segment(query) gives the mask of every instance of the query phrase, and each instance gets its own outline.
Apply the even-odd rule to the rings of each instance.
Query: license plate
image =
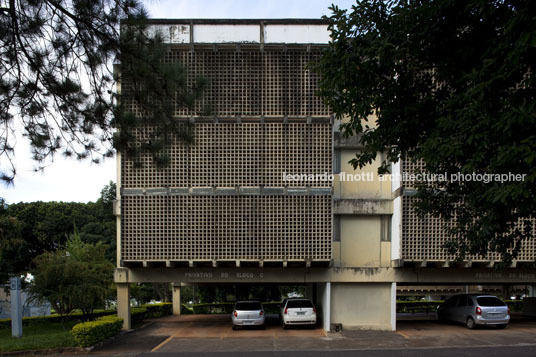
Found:
[[[246,325],[253,325],[254,322],[252,321],[244,321],[243,324]]]
[[[305,315],[305,312],[297,312],[297,315]]]

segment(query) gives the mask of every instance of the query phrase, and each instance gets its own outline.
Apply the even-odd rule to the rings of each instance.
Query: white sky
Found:
[[[108,159],[98,166],[87,161],[66,160],[59,157],[48,167],[42,172],[33,172],[34,164],[30,158],[30,154],[25,142],[20,139],[15,149],[16,155],[15,159],[17,171],[14,185],[7,187],[0,183],[0,197],[5,198],[8,203],[39,201],[70,201],[83,202],[94,201],[100,196],[100,192],[104,185],[116,180],[116,158]],[[185,0],[181,1],[163,0],[150,0],[145,2],[151,17],[156,18],[319,18],[323,15],[330,15],[328,8],[333,2],[341,8],[350,8],[356,0]]]

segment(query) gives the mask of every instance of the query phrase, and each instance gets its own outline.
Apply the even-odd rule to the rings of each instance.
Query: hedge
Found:
[[[509,307],[511,312],[522,312],[523,308],[523,300],[504,300],[505,302]]]
[[[412,312],[410,313],[423,312],[435,312],[438,305],[444,301],[397,301],[396,306],[396,313],[405,313]]]
[[[172,303],[158,303],[156,304],[150,304],[142,305],[139,307],[131,307],[131,320],[133,325],[138,325],[142,323],[144,319],[152,318],[156,318],[164,316],[172,315]]]
[[[44,316],[27,317],[23,317],[22,321],[24,326],[29,326],[44,323],[49,323],[62,322],[62,317],[58,314],[54,314],[50,315]],[[116,315],[116,310],[98,310],[89,315],[90,320],[103,316],[112,315]],[[64,321],[82,321],[83,317],[82,312],[76,312],[63,316]],[[0,319],[0,329],[11,329],[11,319]]]
[[[92,346],[106,339],[117,335],[121,330],[123,323],[123,319],[116,316],[111,315],[101,317],[94,321],[80,323],[72,327],[72,334],[78,346],[83,347],[87,347]]]
[[[439,305],[444,301],[438,300],[440,301],[397,301],[396,308],[397,313],[404,313],[429,312],[435,312],[438,305]],[[511,312],[522,312],[523,301],[521,300],[503,300],[509,307]]]
[[[263,305],[266,314],[279,314],[280,312],[280,308],[281,302],[266,302],[261,304]]]
[[[219,314],[226,313],[231,314],[233,310],[234,303],[203,303],[199,304],[195,304],[191,307],[194,314]]]
[[[184,304],[181,304],[181,315],[190,315],[194,313],[192,308],[191,308]]]
[[[148,304],[137,307],[131,307],[131,316],[133,324],[141,323],[144,319],[151,318],[156,318],[173,314],[172,313],[172,303],[159,303],[155,304]],[[28,326],[46,322],[62,322],[60,315],[56,314],[46,316],[28,317],[23,317],[23,326]],[[98,310],[88,316],[93,320],[102,316],[116,315],[116,310]],[[82,321],[83,316],[81,312],[75,312],[63,317],[65,321]],[[0,329],[11,329],[11,319],[0,319]]]
[[[233,302],[227,302],[223,303],[205,303],[195,304],[189,307],[189,306],[182,304],[181,307],[181,314],[231,314],[233,310],[235,303]],[[262,304],[266,313],[271,314],[275,314],[279,313],[280,302],[266,302]]]
[[[131,322],[133,325],[137,325],[141,324],[146,317],[147,311],[148,310],[144,307],[132,307],[131,310]]]
[[[172,303],[158,303],[154,304],[150,304],[142,305],[142,307],[146,308],[147,311],[146,318],[156,318],[164,316],[167,316],[172,314]]]

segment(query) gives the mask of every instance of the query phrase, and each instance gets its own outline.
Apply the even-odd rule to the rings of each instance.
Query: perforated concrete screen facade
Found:
[[[219,45],[209,48],[204,45],[194,46],[196,50],[190,51],[190,46],[178,45],[167,53],[165,63],[180,63],[186,67],[191,85],[198,75],[209,80],[202,97],[191,110],[181,107],[176,108],[176,116],[188,116],[203,112],[208,112],[219,117],[254,116],[277,117],[285,116],[296,117],[329,117],[329,112],[315,92],[318,75],[307,69],[307,64],[320,56],[320,47],[302,46],[294,45],[290,48],[277,45],[266,46],[261,53],[258,45],[249,45],[245,44],[237,51],[236,46]],[[124,83],[122,89],[125,94],[129,91],[128,83]],[[130,106],[130,111],[137,112],[137,108]]]
[[[281,33],[294,29],[264,26],[258,25],[218,25],[226,28],[208,44],[211,35],[202,23],[192,34],[190,24],[163,26],[175,40],[164,61],[185,66],[191,79],[201,75],[208,80],[209,86],[194,110],[176,109],[176,119],[193,121],[195,143],[186,145],[177,139],[167,150],[170,165],[158,169],[149,155],[141,157],[142,167],[138,168],[124,156],[121,160],[121,219],[120,264],[143,262],[199,263],[206,262],[298,262],[302,264],[329,263],[332,257],[332,182],[324,176],[314,181],[287,181],[283,174],[330,174],[332,170],[332,120],[329,111],[315,94],[318,77],[306,68],[308,63],[319,56],[323,43],[262,43],[259,28],[263,29],[263,35],[276,40]],[[136,132],[140,139],[150,139],[152,128],[146,127]],[[124,103],[128,106],[128,81],[122,84]],[[206,108],[211,109],[210,116],[195,116]],[[250,39],[242,42],[233,41],[233,37]],[[259,42],[250,41],[255,35]],[[243,34],[255,27],[253,33]],[[129,108],[139,115],[134,106]]]
[[[323,176],[319,176],[317,181],[294,181],[284,180],[283,173],[292,174],[304,173],[311,174],[332,173],[332,131],[329,118],[310,123],[305,120],[285,122],[282,118],[269,122],[261,122],[250,117],[249,122],[243,120],[239,123],[222,121],[210,123],[198,123],[194,125],[195,143],[187,146],[177,140],[167,149],[170,165],[161,169],[156,168],[149,153],[141,157],[142,168],[135,168],[132,161],[122,160],[121,186],[125,188],[192,187],[252,187],[262,186],[266,187],[303,186],[330,188],[332,183]],[[150,127],[140,131],[139,139],[149,139]]]
[[[403,195],[402,200],[402,238],[401,247],[402,259],[406,261],[452,261],[457,257],[447,254],[444,245],[449,238],[448,230],[453,226],[452,222],[447,223],[440,219],[429,216],[425,217],[420,217],[414,209],[416,198],[410,195]],[[516,259],[517,262],[533,262],[536,258],[536,241],[532,239],[523,242],[521,250]],[[402,162],[402,172],[415,173],[420,172],[423,168],[422,163]],[[501,261],[500,254],[493,253],[484,257],[480,256],[468,256],[467,259],[473,261]],[[412,188],[413,186],[411,182],[404,182],[405,188]],[[536,231],[534,231],[532,236],[536,236]]]
[[[123,260],[128,261],[148,260],[153,261],[237,261],[303,261],[307,259],[314,261],[331,260],[331,196],[254,196],[132,196],[123,198]],[[143,211],[138,207],[144,207]]]
[[[192,52],[188,51],[174,50],[169,53],[167,60],[171,63],[185,63],[191,74],[200,75],[209,79],[208,87],[195,109],[199,112],[205,108],[212,110],[220,117],[249,116],[312,116],[329,116],[329,112],[319,97],[315,96],[317,75],[305,68],[310,61],[319,57],[321,51],[317,48],[307,50],[307,46],[288,48],[274,46],[264,48],[262,52],[257,48],[242,46],[238,52],[235,48],[220,47],[217,52],[212,49],[204,50],[199,48]],[[184,109],[177,109],[176,116],[192,114]]]

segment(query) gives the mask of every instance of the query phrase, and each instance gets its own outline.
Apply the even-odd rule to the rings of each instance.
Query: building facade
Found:
[[[346,327],[395,330],[397,286],[488,283],[525,284],[532,289],[536,281],[536,270],[522,264],[534,262],[536,254],[534,242],[527,243],[515,267],[500,273],[492,271],[493,256],[454,264],[441,247],[447,236],[439,220],[418,219],[414,212],[411,186],[403,182],[379,179],[376,173],[381,159],[362,169],[355,170],[347,163],[361,147],[356,137],[344,138],[339,131],[339,123],[316,94],[318,76],[309,70],[308,64],[318,58],[330,39],[326,24],[319,20],[152,20],[151,29],[162,33],[170,46],[165,61],[185,65],[191,77],[202,76],[210,83],[196,109],[176,109],[176,118],[194,124],[195,142],[189,145],[177,141],[168,148],[169,166],[158,169],[149,156],[142,158],[142,168],[118,154],[118,193],[116,209],[118,228],[116,283],[118,291],[118,312],[129,329],[129,282],[166,282],[174,284],[174,312],[180,313],[180,283],[295,283],[310,286],[309,293],[321,310],[324,329],[328,330],[334,322]],[[394,174],[414,169],[402,162],[391,165]],[[151,136],[151,128],[145,128],[137,133],[141,139]],[[211,108],[211,116],[196,115],[207,107]]]

